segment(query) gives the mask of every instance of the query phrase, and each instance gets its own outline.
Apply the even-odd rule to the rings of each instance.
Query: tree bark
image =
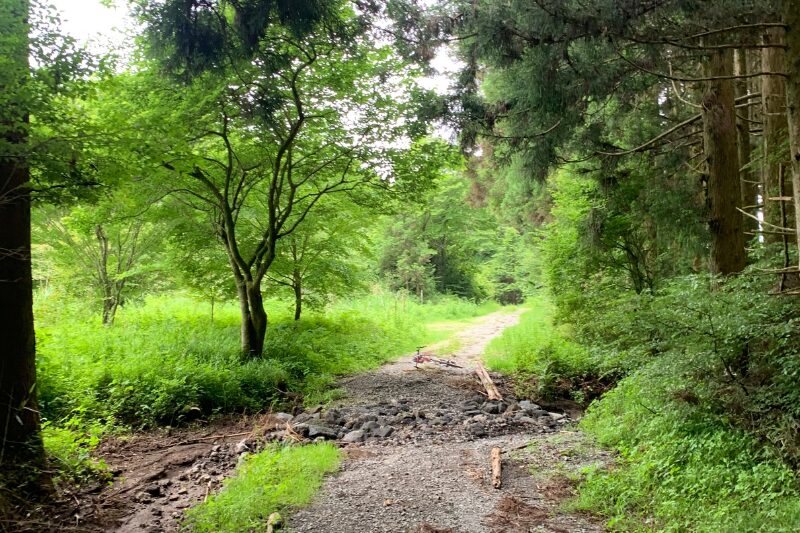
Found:
[[[300,320],[302,311],[302,278],[299,271],[295,270],[293,273],[293,284],[292,284],[295,296],[295,312],[294,317],[295,321]]]
[[[733,52],[729,49],[712,51],[706,66],[706,77],[715,79],[707,81],[703,102],[704,145],[708,172],[708,186],[707,199],[711,245],[710,269],[713,274],[729,274],[741,271],[746,264],[745,245],[742,216],[736,209],[741,206],[741,193],[734,100],[734,85],[732,79],[719,79],[733,74]]]
[[[742,204],[743,209],[758,205],[758,185],[752,168],[742,169],[742,167],[750,164],[752,157],[751,153],[750,122],[752,118],[751,108],[747,106],[738,110],[736,123],[737,131],[737,141],[740,172]],[[734,53],[734,67],[736,75],[742,76],[748,74],[747,57],[747,49],[736,49]],[[735,88],[735,97],[742,97],[748,95],[748,79],[736,79]],[[758,228],[758,223],[755,219],[745,218],[743,227],[744,231],[755,232]],[[751,208],[752,212],[758,208]]]
[[[0,18],[5,33],[2,37],[12,68],[0,74],[0,91],[6,92],[11,103],[0,110],[0,125],[8,152],[0,155],[0,338],[3,343],[0,355],[0,476],[7,485],[26,492],[40,490],[43,478],[44,457],[36,392],[35,344],[31,266],[30,172],[24,151],[27,143],[28,112],[26,106],[29,74],[27,21],[29,5],[27,0],[7,0],[0,8]]]
[[[764,75],[762,81],[763,148],[764,156],[762,171],[762,189],[764,209],[764,220],[769,224],[780,225],[781,213],[779,201],[769,200],[780,196],[778,181],[782,159],[781,147],[785,141],[787,132],[786,99],[786,80],[780,76]],[[767,72],[785,72],[785,50],[778,47],[767,47],[762,49],[762,71]],[[764,44],[778,44],[785,43],[786,37],[784,27],[771,27],[765,30],[763,37]],[[779,242],[779,236],[767,234],[764,239],[768,242]]]
[[[791,180],[793,187],[793,202],[795,209],[795,218],[796,236],[798,248],[798,263],[800,267],[800,0],[785,0],[783,19],[787,26],[786,37],[787,48],[785,65],[788,76],[786,86],[790,151]]]
[[[241,344],[242,352],[249,357],[254,358],[260,357],[263,353],[268,320],[261,293],[260,281],[242,280],[237,280],[237,293],[239,298],[241,317]]]

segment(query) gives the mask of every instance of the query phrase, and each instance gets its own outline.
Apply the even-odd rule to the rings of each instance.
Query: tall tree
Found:
[[[787,44],[786,62],[787,72],[787,103],[790,146],[790,160],[795,211],[795,229],[798,248],[798,253],[800,257],[800,0],[784,0],[783,20],[787,28],[786,38]]]
[[[30,6],[28,0],[3,0],[0,4],[0,118],[0,337],[4,340],[0,359],[0,471],[4,482],[30,487],[35,484],[36,469],[43,466],[43,450],[40,432],[40,419],[36,397],[35,343],[32,304],[30,185],[30,169],[28,159],[28,129],[30,109],[29,22]]]
[[[268,321],[263,302],[262,283],[278,254],[279,241],[294,233],[325,196],[367,186],[397,190],[412,188],[436,167],[436,153],[408,146],[414,106],[403,93],[413,87],[389,47],[373,45],[367,36],[359,36],[360,24],[350,9],[343,8],[335,25],[321,22],[302,38],[277,25],[266,32],[248,58],[227,55],[226,64],[191,79],[178,94],[173,93],[174,81],[160,76],[131,78],[130,82],[139,95],[135,99],[148,103],[137,115],[149,125],[139,144],[163,171],[153,184],[167,194],[179,194],[184,202],[207,213],[215,235],[224,248],[236,287],[242,315],[241,350],[255,357],[262,353]],[[155,131],[167,145],[149,143]],[[401,76],[389,77],[391,71],[401,72]],[[130,124],[130,117],[119,117]]]
[[[711,237],[711,272],[717,274],[729,274],[741,271],[746,264],[746,257],[742,216],[737,210],[741,201],[741,185],[739,177],[739,165],[733,79],[733,51],[729,49],[711,51],[706,70],[706,89],[703,100],[704,149],[708,172],[707,199]]]
[[[786,62],[786,52],[784,48],[786,35],[785,28],[775,26],[765,28],[763,38],[764,47],[761,52],[762,70],[771,74],[762,76],[763,155],[762,184],[765,221],[774,226],[783,226],[781,211],[782,193],[779,183],[785,152],[785,143],[787,136],[786,80],[781,74],[785,72]],[[767,233],[764,238],[771,243],[777,240],[775,233]]]

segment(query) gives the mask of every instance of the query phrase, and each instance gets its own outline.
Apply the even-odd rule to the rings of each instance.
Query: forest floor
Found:
[[[610,464],[609,455],[594,448],[582,434],[573,428],[577,411],[551,408],[552,412],[513,396],[502,376],[492,374],[504,397],[503,402],[486,402],[472,369],[491,339],[518,322],[521,311],[500,311],[459,325],[448,340],[426,348],[423,353],[452,359],[463,368],[444,367],[428,363],[415,370],[410,356],[372,371],[347,377],[339,383],[347,395],[324,410],[318,407],[292,417],[288,414],[230,418],[205,427],[148,433],[104,442],[97,451],[116,476],[113,486],[66,495],[46,522],[30,523],[31,530],[148,532],[177,531],[184,510],[203,501],[222,486],[222,481],[233,473],[243,451],[255,451],[263,441],[285,436],[286,418],[293,418],[291,436],[330,432],[324,437],[339,440],[345,454],[341,471],[327,479],[311,505],[288,516],[289,532],[516,532],[545,531],[560,532],[603,531],[600,521],[565,511],[562,504],[573,493],[579,471],[585,466]],[[496,490],[491,483],[490,452],[494,446],[503,449],[502,487]]]

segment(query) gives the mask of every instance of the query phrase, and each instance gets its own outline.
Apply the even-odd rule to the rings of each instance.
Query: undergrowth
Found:
[[[603,372],[603,364],[595,360],[587,349],[570,338],[568,325],[556,325],[553,319],[554,309],[547,296],[540,293],[529,297],[524,306],[529,309],[522,314],[518,325],[506,329],[487,346],[484,358],[487,365],[492,370],[512,374],[516,395],[546,401],[569,398],[580,403],[586,403],[605,391],[610,380]]]
[[[248,458],[238,467],[234,476],[226,480],[220,492],[187,512],[185,526],[194,532],[227,532],[262,531],[269,516],[274,512],[281,512],[307,504],[321,485],[324,475],[338,470],[341,460],[339,449],[330,444],[320,443],[304,446],[282,447],[274,446]]]
[[[518,387],[529,387],[531,395],[544,398],[571,388],[576,399],[586,398],[586,382],[617,383],[616,387],[592,403],[580,426],[601,444],[620,453],[615,467],[588,470],[573,507],[606,516],[610,527],[617,530],[701,531],[710,532],[800,531],[800,483],[796,474],[800,459],[800,370],[797,301],[770,295],[768,281],[756,274],[715,282],[703,275],[676,279],[655,294],[622,291],[598,278],[590,290],[574,289],[555,314],[544,295],[528,301],[531,308],[517,327],[508,330],[488,347],[487,362],[492,368],[513,373]]]
[[[40,405],[44,418],[56,427],[94,426],[143,428],[159,425],[176,425],[215,414],[260,411],[285,401],[323,402],[329,398],[336,375],[366,370],[443,335],[439,332],[428,332],[425,325],[436,320],[461,319],[482,314],[494,308],[447,297],[424,306],[410,299],[399,299],[390,294],[379,294],[333,306],[324,313],[311,314],[295,322],[281,302],[269,302],[270,320],[264,357],[246,361],[239,352],[239,308],[233,303],[218,305],[212,322],[209,306],[182,296],[148,297],[144,302],[123,307],[113,327],[104,326],[78,303],[66,307],[61,299],[42,296],[37,303],[39,391]]]

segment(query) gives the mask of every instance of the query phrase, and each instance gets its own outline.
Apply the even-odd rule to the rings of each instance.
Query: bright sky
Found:
[[[117,45],[123,44],[125,40],[124,32],[131,24],[128,14],[127,2],[118,0],[114,2],[115,7],[109,8],[103,6],[99,0],[50,0],[51,4],[55,6],[62,20],[64,30],[76,38],[82,43],[89,41],[103,43],[110,41]]]

